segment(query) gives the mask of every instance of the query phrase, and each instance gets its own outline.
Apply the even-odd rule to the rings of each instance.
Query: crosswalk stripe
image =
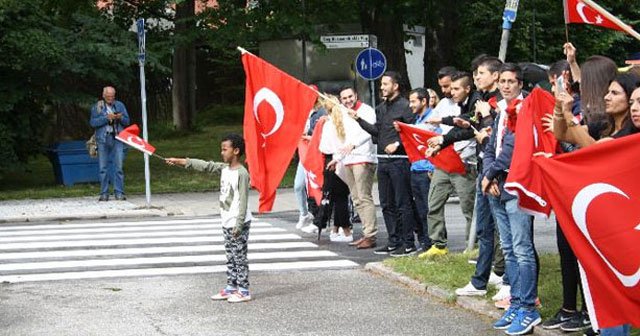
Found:
[[[9,283],[30,282],[58,280],[83,279],[147,276],[170,275],[200,274],[209,273],[219,273],[227,271],[225,265],[210,266],[176,267],[115,270],[94,271],[80,272],[68,272],[18,275],[0,276],[0,283],[5,282]],[[336,260],[302,261],[271,263],[256,263],[250,264],[250,271],[273,271],[311,269],[326,268],[353,268],[359,265],[353,261],[342,259]]]
[[[222,229],[217,229],[215,230],[177,230],[169,231],[147,232],[142,233],[138,232],[120,233],[81,234],[63,235],[36,236],[18,237],[0,238],[0,243],[4,243],[34,241],[64,241],[88,239],[101,239],[124,238],[154,237],[177,236],[200,236],[204,235],[211,236],[222,236]],[[270,227],[264,228],[252,228],[251,233],[267,233],[286,232],[286,230],[282,228]]]
[[[194,237],[176,237],[137,239],[117,239],[95,240],[73,241],[37,242],[13,243],[4,244],[0,245],[0,250],[36,249],[47,248],[59,248],[82,247],[130,245],[170,244],[171,243],[195,243],[199,242],[204,243],[221,242],[224,240],[222,236],[209,236],[207,237],[198,236]],[[298,234],[283,233],[285,234],[276,234],[254,235],[249,235],[249,241],[278,240],[289,240],[302,239]]]
[[[73,223],[55,224],[33,225],[28,224],[24,225],[8,226],[0,226],[0,231],[27,230],[56,229],[54,228],[77,228],[92,227],[129,226],[161,225],[183,224],[206,223],[221,223],[221,218],[200,218],[198,219],[189,219],[167,220],[134,221],[110,222],[105,222],[97,224],[95,223]],[[254,221],[258,221],[255,218]]]
[[[136,258],[104,259],[79,260],[71,261],[61,261],[18,263],[4,264],[0,265],[0,271],[37,270],[59,268],[94,267],[113,266],[131,266],[157,264],[205,263],[212,262],[226,261],[226,256],[223,254],[214,254],[212,255],[178,256],[166,257]],[[315,250],[313,251],[277,252],[264,252],[248,253],[248,257],[249,261],[256,260],[280,259],[293,258],[337,257],[337,253],[325,250]]]
[[[92,233],[124,232],[144,232],[149,231],[172,230],[201,229],[221,229],[223,224],[216,224],[202,223],[200,224],[191,224],[168,226],[150,226],[128,227],[106,227],[71,229],[43,229],[33,233],[33,230],[11,231],[3,232],[0,234],[2,237],[25,236],[33,235],[32,236],[59,234]],[[262,227],[271,227],[270,224],[262,222],[251,223],[252,232],[255,228]]]
[[[75,250],[45,251],[33,252],[24,252],[0,253],[0,260],[37,259],[66,258],[96,256],[132,255],[182,253],[213,252],[225,250],[223,245],[190,245],[186,246],[148,247],[139,248],[99,249]],[[280,249],[278,250],[309,248],[317,248],[316,244],[309,242],[301,241],[297,242],[253,243],[249,245],[249,251],[256,250],[267,250]]]

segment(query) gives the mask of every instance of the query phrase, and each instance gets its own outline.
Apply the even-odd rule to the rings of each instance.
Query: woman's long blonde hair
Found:
[[[327,95],[328,99],[324,99],[323,103],[324,107],[332,121],[335,127],[338,138],[342,141],[344,141],[346,137],[343,120],[343,115],[339,101],[337,97],[333,95]]]

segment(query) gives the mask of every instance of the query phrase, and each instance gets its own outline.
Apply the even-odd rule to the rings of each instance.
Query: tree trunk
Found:
[[[377,36],[378,48],[385,56],[387,61],[387,71],[394,71],[399,73],[402,77],[401,87],[403,90],[403,94],[410,89],[410,85],[408,76],[404,40],[405,34],[403,28],[403,18],[398,14],[394,14],[390,10],[390,5],[384,1],[379,1],[374,3],[360,4],[361,18],[364,30],[365,31]]]
[[[425,2],[425,11],[426,15],[425,20],[425,38],[424,71],[425,87],[431,88],[440,91],[437,81],[437,74],[441,67],[452,65],[451,60],[454,60],[454,54],[458,39],[457,29],[458,15],[458,1],[446,2],[430,0]]]
[[[172,91],[172,100],[173,122],[177,130],[186,130],[191,128],[195,119],[196,109],[195,103],[196,77],[195,78],[196,68],[195,45],[193,41],[187,42],[177,42],[174,48],[172,63],[173,76]],[[176,5],[175,26],[175,37],[188,34],[190,30],[196,28],[193,19],[195,11],[195,0],[184,1]]]

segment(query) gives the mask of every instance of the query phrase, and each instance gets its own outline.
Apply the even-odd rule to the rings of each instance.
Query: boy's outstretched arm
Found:
[[[187,159],[183,158],[175,158],[171,157],[173,158],[166,158],[165,161],[166,164],[171,165],[186,166]]]

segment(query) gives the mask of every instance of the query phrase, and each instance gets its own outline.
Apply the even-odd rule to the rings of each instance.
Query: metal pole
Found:
[[[503,29],[502,34],[500,47],[499,54],[499,59],[503,62],[505,62],[507,51],[508,43],[510,34],[510,30],[508,29]]]
[[[144,63],[140,63],[140,68],[141,96],[142,112],[143,139],[148,143],[147,121],[146,98],[146,89],[145,78]],[[148,208],[151,204],[150,177],[149,158],[149,154],[144,153],[145,179],[145,187],[146,201]]]
[[[517,12],[519,1],[517,0],[506,0],[505,8],[503,14],[502,34],[500,47],[499,52],[499,59],[504,62],[506,58],[508,44],[510,33],[512,27],[512,23],[516,21]]]

